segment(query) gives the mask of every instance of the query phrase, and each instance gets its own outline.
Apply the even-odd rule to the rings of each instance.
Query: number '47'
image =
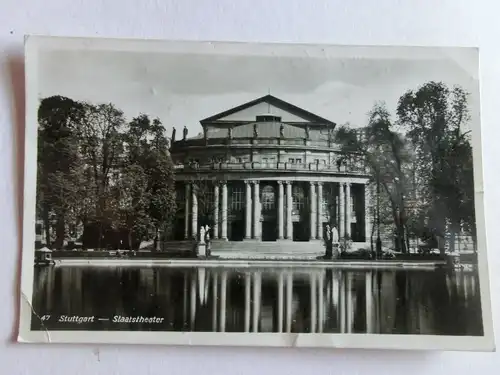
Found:
[[[50,319],[51,315],[43,315],[41,318],[42,321],[48,321]]]

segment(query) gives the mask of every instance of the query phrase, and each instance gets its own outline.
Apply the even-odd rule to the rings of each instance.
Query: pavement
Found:
[[[56,266],[92,266],[123,267],[127,266],[136,267],[173,267],[240,268],[260,267],[265,268],[296,268],[300,267],[315,268],[333,268],[356,269],[412,269],[433,270],[446,263],[443,261],[408,261],[386,260],[371,261],[355,260],[343,260],[327,261],[323,260],[289,259],[272,260],[260,259],[220,259],[216,258],[198,259],[101,259],[97,258],[91,259],[69,259],[57,259],[55,262]]]

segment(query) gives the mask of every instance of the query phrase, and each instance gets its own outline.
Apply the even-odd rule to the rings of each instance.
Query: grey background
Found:
[[[192,136],[201,131],[200,120],[269,93],[293,104],[340,124],[348,123],[356,127],[366,125],[368,112],[376,101],[384,101],[393,114],[399,97],[410,89],[415,90],[421,85],[432,80],[444,82],[450,86],[458,84],[470,93],[470,105],[474,122],[478,122],[478,110],[477,52],[473,49],[435,50],[422,54],[422,50],[417,48],[410,55],[393,52],[394,57],[381,59],[378,55],[373,59],[355,57],[356,48],[349,48],[353,57],[345,57],[345,52],[328,58],[246,56],[150,53],[105,51],[45,51],[40,53],[39,84],[40,98],[52,95],[63,95],[74,99],[102,103],[111,102],[124,111],[128,118],[136,116],[141,112],[160,118],[168,130],[174,125],[179,129],[186,125]]]

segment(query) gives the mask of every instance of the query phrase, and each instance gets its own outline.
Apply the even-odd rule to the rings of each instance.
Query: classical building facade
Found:
[[[172,133],[171,155],[175,165],[178,212],[174,227],[173,237],[177,240],[196,238],[201,225],[210,225],[211,238],[215,241],[255,241],[262,243],[269,241],[312,242],[319,243],[324,238],[326,225],[337,227],[340,238],[349,238],[355,243],[369,243],[371,228],[369,175],[360,155],[342,153],[339,146],[334,143],[335,123],[275,97],[267,95],[200,121],[203,131],[195,137],[188,137],[187,128],[183,130],[181,139],[176,139],[176,129]]]

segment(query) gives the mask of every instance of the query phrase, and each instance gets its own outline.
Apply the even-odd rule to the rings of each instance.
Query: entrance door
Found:
[[[176,241],[184,240],[185,230],[184,229],[185,224],[184,217],[183,217],[175,219],[174,228],[171,238],[172,237],[173,240],[178,240]]]
[[[243,220],[237,219],[239,220],[233,220],[231,223],[230,237],[229,240],[232,241],[243,241],[243,240],[245,233],[245,225],[244,220]]]
[[[301,222],[293,222],[293,241],[297,241],[302,242],[309,241],[309,236],[310,238],[309,231],[309,226]]]
[[[262,241],[276,241],[277,239],[277,221],[275,220],[264,220],[262,223]]]
[[[273,183],[268,183],[265,185],[263,185],[261,197],[262,212],[262,216],[263,220],[262,222],[261,241],[277,241],[277,215],[276,208],[277,210],[276,197],[276,185]]]

